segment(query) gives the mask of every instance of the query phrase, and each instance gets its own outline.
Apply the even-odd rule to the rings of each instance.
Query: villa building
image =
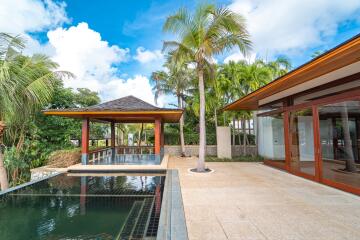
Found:
[[[225,111],[249,110],[256,111],[257,119],[257,141],[259,154],[265,158],[264,163],[296,175],[356,194],[360,194],[360,34],[352,38],[268,84],[246,96],[224,107]]]

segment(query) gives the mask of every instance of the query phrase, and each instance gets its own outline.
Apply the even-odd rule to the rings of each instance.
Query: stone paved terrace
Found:
[[[344,240],[349,239],[360,240],[360,197],[291,175],[264,165],[260,163],[210,163],[206,165],[215,170],[215,173],[205,174],[188,173],[188,169],[196,165],[196,158],[187,158],[171,157],[169,161],[169,168],[179,169],[179,173],[189,239],[194,240],[202,239],[207,240],[214,239],[218,240],[227,239],[261,240],[265,239],[274,240],[290,239],[295,240]]]

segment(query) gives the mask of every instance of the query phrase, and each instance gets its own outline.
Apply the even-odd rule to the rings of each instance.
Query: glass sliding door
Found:
[[[299,173],[303,173],[308,175],[315,176],[315,167],[314,142],[314,138],[313,117],[311,108],[301,109],[302,110],[291,111],[289,114],[289,130],[290,152],[290,168],[292,172]]]
[[[360,101],[356,100],[348,101],[318,106],[319,118],[320,140],[322,160],[321,164],[322,168],[322,178],[350,186],[354,188],[360,189],[360,162],[359,158],[360,146]]]
[[[284,129],[284,113],[278,113],[268,116],[259,116],[258,119],[258,139],[257,137],[259,155],[263,157],[267,162],[273,163],[281,168],[285,168],[285,152]]]

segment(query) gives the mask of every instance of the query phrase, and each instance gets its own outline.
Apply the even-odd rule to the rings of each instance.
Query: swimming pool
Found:
[[[99,176],[61,174],[15,190],[0,195],[0,239],[102,239],[156,239],[160,215],[165,176],[161,174],[134,174],[126,173],[126,175],[120,174],[110,174]]]
[[[107,155],[103,156],[95,160],[91,160],[89,164],[92,165],[160,165],[163,158],[163,155],[155,154],[115,154],[113,157],[112,154]]]

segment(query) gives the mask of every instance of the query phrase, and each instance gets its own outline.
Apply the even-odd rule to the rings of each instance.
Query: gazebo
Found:
[[[128,96],[93,106],[82,108],[56,109],[50,109],[42,111],[45,115],[49,115],[73,118],[82,119],[81,155],[81,163],[85,165],[89,164],[89,138],[90,122],[106,122],[110,123],[111,141],[110,148],[95,151],[91,152],[93,156],[92,162],[97,159],[106,157],[108,160],[106,164],[117,164],[116,159],[122,156],[129,155],[135,155],[133,151],[132,153],[126,152],[124,148],[120,149],[120,146],[115,146],[115,123],[154,123],[154,144],[153,149],[146,151],[146,155],[140,148],[140,151],[136,151],[136,157],[140,160],[148,158],[150,155],[161,161],[161,157],[164,144],[164,123],[178,123],[183,113],[182,109],[159,108],[133,96]],[[97,164],[102,164],[100,160]],[[126,164],[125,160],[123,163]]]

